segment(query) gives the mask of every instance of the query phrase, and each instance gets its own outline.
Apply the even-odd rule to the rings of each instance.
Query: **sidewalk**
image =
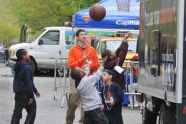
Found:
[[[35,124],[65,124],[65,119],[67,107],[61,108],[60,106],[60,102],[58,101],[54,101],[53,99],[54,95],[53,92],[54,78],[44,77],[35,77],[35,84],[41,94],[41,98],[37,98],[37,114],[35,122]],[[13,77],[9,76],[10,74],[10,69],[8,68],[4,68],[0,67],[0,116],[0,124],[10,124],[11,116],[13,111],[14,105],[14,95],[12,89],[12,87]],[[141,124],[141,117],[140,110],[132,110],[129,108],[125,107],[125,109],[123,106],[123,115],[124,123],[127,124]],[[78,121],[80,117],[80,107],[79,107],[76,112],[76,118],[74,124],[78,124]],[[26,111],[24,109],[23,114],[23,119],[22,119],[20,124],[23,124],[26,115]],[[2,74],[8,74],[8,76],[2,76]]]

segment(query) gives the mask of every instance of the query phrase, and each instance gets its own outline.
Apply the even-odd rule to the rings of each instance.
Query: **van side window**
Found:
[[[50,31],[48,32],[41,38],[43,42],[43,45],[59,45],[59,31]]]

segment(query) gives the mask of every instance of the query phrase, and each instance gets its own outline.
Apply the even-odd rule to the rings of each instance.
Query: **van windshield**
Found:
[[[116,51],[119,46],[121,45],[122,41],[123,40],[107,40],[106,43],[106,49],[108,49],[112,51]],[[128,50],[129,52],[133,52],[136,53],[136,40],[128,40]]]
[[[31,40],[30,38],[29,43],[31,43],[35,41],[38,37],[39,36],[46,30],[44,28],[43,30],[36,34],[36,36],[34,36]]]

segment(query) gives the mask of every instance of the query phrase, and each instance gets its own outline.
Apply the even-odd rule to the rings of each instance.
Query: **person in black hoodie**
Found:
[[[102,100],[102,104],[101,109],[105,111],[104,112],[106,116],[109,121],[109,124],[123,124],[122,113],[122,109],[123,93],[122,89],[117,83],[113,83],[112,80],[112,76],[113,74],[111,70],[105,69],[102,76],[103,81],[105,84],[105,85],[102,90],[101,94]]]
[[[36,101],[34,97],[34,92],[38,98],[39,96],[40,98],[40,94],[37,90],[33,82],[33,71],[29,63],[29,58],[30,60],[28,53],[25,49],[21,49],[16,52],[17,61],[15,67],[15,74],[13,84],[13,90],[15,94],[14,100],[15,98],[15,106],[14,111],[12,117],[11,124],[19,124],[20,120],[22,117],[22,112],[23,108],[26,109],[27,113],[27,118],[26,116],[25,124],[34,124],[34,122],[36,114]]]

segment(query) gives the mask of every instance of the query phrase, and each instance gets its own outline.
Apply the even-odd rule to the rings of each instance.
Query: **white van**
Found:
[[[34,71],[36,71],[42,69],[49,69],[54,70],[55,64],[55,60],[60,57],[62,58],[66,58],[68,57],[68,53],[71,47],[74,45],[75,41],[73,41],[73,35],[75,35],[76,28],[75,30],[74,28],[74,32],[72,36],[72,28],[70,27],[46,27],[36,38],[29,43],[22,43],[10,46],[10,53],[9,66],[13,66],[15,64],[16,58],[16,51],[20,49],[25,49],[27,50],[30,57],[31,63],[32,66]],[[89,39],[91,41],[92,36],[99,35],[109,35],[113,34],[117,32],[117,30],[105,29],[85,29],[88,36],[90,36]]]
[[[68,27],[46,27],[48,28],[44,28],[44,30],[36,36],[36,38],[30,42],[28,43],[22,43],[10,46],[10,53],[9,66],[13,66],[15,64],[16,58],[16,51],[20,49],[25,49],[27,50],[30,57],[31,63],[32,66],[34,71],[41,69],[54,69],[55,62],[56,58],[63,57],[63,58],[67,58],[68,52],[72,45],[72,28]],[[70,40],[71,38],[71,42]]]

